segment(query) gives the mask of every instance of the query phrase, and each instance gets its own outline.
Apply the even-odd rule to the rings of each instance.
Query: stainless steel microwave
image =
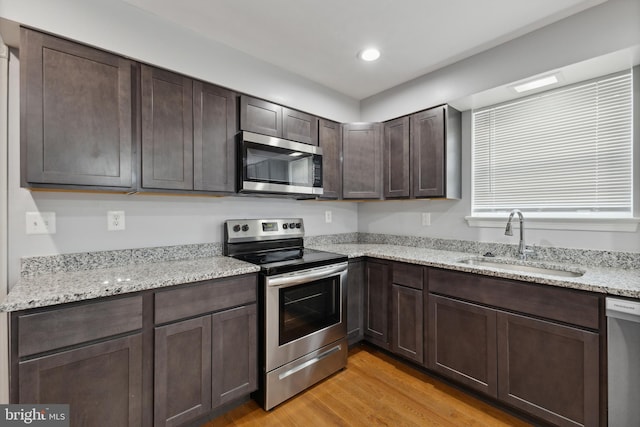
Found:
[[[322,151],[320,147],[245,131],[238,134],[238,164],[238,188],[241,193],[257,193],[299,195],[322,195]]]

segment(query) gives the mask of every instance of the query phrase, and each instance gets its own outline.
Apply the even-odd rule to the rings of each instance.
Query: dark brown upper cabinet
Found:
[[[383,158],[384,178],[383,185],[384,198],[447,198],[456,199],[461,197],[460,112],[445,105],[395,119],[384,123]]]
[[[135,185],[134,163],[135,147],[132,130],[134,121],[132,80],[134,64],[129,60],[98,50],[22,28],[21,33],[20,64],[21,72],[21,154],[22,186],[48,187],[93,188],[106,187],[123,190],[132,189]]]
[[[321,197],[327,199],[337,199],[341,197],[342,193],[342,143],[341,124],[323,119],[319,119],[319,145],[322,150],[323,160],[322,164],[323,170],[323,194]]]
[[[414,198],[424,198],[429,197],[459,199],[461,195],[461,113],[447,105],[437,107],[411,115],[410,120],[411,148],[412,167],[411,174],[412,180],[410,196]]]
[[[194,189],[201,191],[224,192],[234,192],[236,185],[235,136],[237,129],[236,94],[229,90],[194,80],[193,110]]]
[[[343,125],[343,199],[380,199],[382,180],[381,176],[382,158],[381,135],[383,126],[379,123],[352,123]]]
[[[409,116],[406,116],[384,123],[383,156],[383,181],[384,185],[383,194],[385,198],[408,198],[410,194],[410,122]]]
[[[318,118],[312,115],[278,105],[270,102],[244,95],[240,98],[240,126],[242,130],[248,131],[270,136],[282,138],[312,145],[318,145]]]
[[[193,81],[186,77],[167,71],[143,65],[141,80],[142,164],[142,187],[152,189],[193,190]]]
[[[242,130],[248,131],[270,136],[278,137],[282,137],[282,106],[258,99],[243,95],[240,99],[240,126]]]
[[[309,114],[283,107],[282,111],[283,123],[283,129],[282,138],[296,141],[311,145],[318,146],[318,118]]]

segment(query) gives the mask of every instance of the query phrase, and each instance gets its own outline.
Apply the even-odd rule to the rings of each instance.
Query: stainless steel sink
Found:
[[[495,268],[519,272],[542,274],[565,277],[580,277],[585,273],[577,271],[572,271],[559,268],[553,268],[541,267],[530,265],[497,261],[493,261],[475,258],[461,260],[460,262],[470,265]]]

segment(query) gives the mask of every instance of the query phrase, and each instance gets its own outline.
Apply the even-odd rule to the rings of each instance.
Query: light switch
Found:
[[[26,212],[26,234],[56,234],[56,219],[55,212]]]
[[[430,213],[426,212],[424,213],[422,213],[422,226],[430,226],[431,224],[431,218]]]

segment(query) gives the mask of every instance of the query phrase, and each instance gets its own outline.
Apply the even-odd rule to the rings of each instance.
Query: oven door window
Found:
[[[300,338],[340,322],[340,293],[339,288],[340,276],[333,276],[328,278],[289,287],[279,289],[279,345],[283,345]]]
[[[313,154],[257,144],[245,142],[245,159],[243,167],[245,168],[244,178],[249,181],[308,187],[314,187],[314,165],[320,161],[321,157]]]

